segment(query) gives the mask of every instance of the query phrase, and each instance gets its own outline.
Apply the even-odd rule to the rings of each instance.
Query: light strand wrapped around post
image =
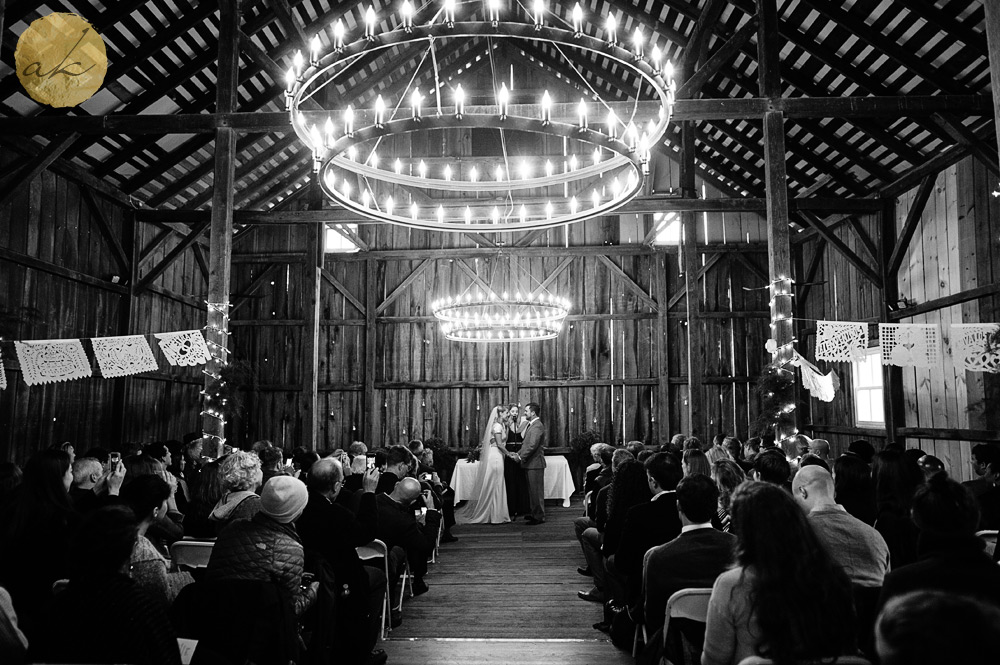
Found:
[[[205,333],[205,339],[212,357],[206,368],[201,371],[213,380],[201,392],[203,399],[203,408],[200,415],[204,416],[202,436],[210,444],[218,444],[220,456],[226,443],[225,430],[226,421],[224,411],[228,400],[221,396],[227,383],[223,375],[224,369],[228,366],[230,351],[226,342],[231,334],[228,329],[230,302],[217,303],[206,301],[208,318],[207,324],[203,329]]]
[[[788,379],[794,377],[794,371],[790,366],[795,356],[794,318],[792,300],[794,296],[792,289],[794,282],[791,278],[782,275],[769,284],[770,299],[769,306],[771,317],[770,329],[771,337],[766,347],[772,356],[772,364],[779,378]],[[789,394],[778,408],[775,437],[779,445],[798,434],[793,413],[796,408],[793,393]]]

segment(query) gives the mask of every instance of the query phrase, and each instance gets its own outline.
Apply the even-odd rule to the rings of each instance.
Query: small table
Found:
[[[545,499],[561,499],[564,507],[570,507],[570,498],[574,491],[575,487],[569,465],[565,457],[561,455],[554,455],[545,457],[546,465],[544,476]],[[475,484],[479,462],[468,462],[464,460],[459,460],[456,465],[451,479],[450,484],[455,493],[455,499],[456,503],[473,498],[477,494]]]

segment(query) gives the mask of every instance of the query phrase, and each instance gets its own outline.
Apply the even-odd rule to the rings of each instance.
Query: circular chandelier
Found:
[[[449,296],[431,302],[432,313],[441,323],[441,329],[447,339],[462,342],[511,342],[547,340],[557,337],[572,306],[568,299],[558,297],[548,292],[541,284],[534,293],[529,290],[525,293],[518,291],[511,297],[506,290],[499,295],[492,289],[502,254],[501,249],[497,255],[485,292],[480,287],[475,294],[471,293],[472,285],[455,297]],[[513,283],[513,262],[506,282]],[[530,274],[525,271],[525,275],[530,279]]]
[[[650,149],[661,142],[670,119],[673,100],[672,68],[655,46],[646,54],[644,34],[636,27],[629,48],[619,42],[615,16],[609,15],[602,39],[584,34],[583,10],[576,4],[570,24],[547,12],[544,0],[536,0],[528,21],[501,21],[500,0],[487,0],[485,20],[456,21],[456,0],[444,0],[429,21],[418,24],[410,0],[403,1],[395,29],[378,32],[379,17],[371,6],[366,12],[363,36],[348,44],[342,20],[312,38],[308,61],[298,52],[286,76],[286,105],[296,135],[312,150],[314,171],[325,194],[343,207],[372,220],[432,231],[509,231],[548,228],[612,213],[640,193],[649,170]],[[594,101],[557,102],[547,89],[530,104],[518,104],[513,79],[497,75],[493,56],[501,44],[525,44],[566,61],[563,71],[578,74],[579,83],[559,74],[562,83],[587,88]],[[405,91],[394,101],[379,95],[370,109],[347,107],[337,115],[322,109],[318,101],[364,69],[399,55],[402,50],[426,47],[424,54]],[[462,72],[440,72],[435,50],[454,42],[474,53],[485,44],[486,50],[476,58],[488,58],[493,71],[491,89],[478,101],[455,80]],[[414,154],[414,145],[446,143],[441,130],[499,133],[495,155]],[[622,88],[628,88],[627,101],[605,102],[593,89],[584,74],[600,60],[611,63]],[[434,83],[427,97],[411,86],[425,61],[433,62]],[[394,152],[383,144],[402,140],[408,149]],[[442,92],[449,88],[451,106],[442,106]],[[558,146],[556,153],[540,154],[540,148]],[[549,25],[547,16],[566,26]]]

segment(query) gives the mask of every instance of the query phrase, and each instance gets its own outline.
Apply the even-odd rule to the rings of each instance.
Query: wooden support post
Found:
[[[302,392],[299,397],[299,406],[302,425],[302,441],[298,444],[314,451],[326,445],[320,446],[319,375],[319,361],[321,310],[321,291],[323,278],[325,225],[316,224],[305,227],[307,253],[306,260],[302,265],[303,283],[303,298],[305,306],[302,345]],[[317,194],[322,195],[317,186],[313,184]],[[321,199],[317,197],[313,204],[321,203]]]
[[[1000,7],[994,2],[984,1],[983,5],[985,9],[985,30],[987,38],[994,105],[994,115],[997,121],[1000,122]],[[1000,148],[1000,132],[997,136],[998,146]]]
[[[895,248],[898,244],[895,220],[895,197],[883,198],[883,209],[880,215],[880,250],[881,254],[880,267],[882,271],[882,302],[881,321],[888,322],[893,320],[891,307],[895,306],[899,298],[897,271],[892,266],[892,258]],[[898,429],[905,427],[904,399],[901,368],[886,364],[883,368],[883,402],[887,443],[897,442],[905,446],[905,442]]]
[[[699,284],[700,268],[698,259],[697,214],[693,212],[685,212],[680,215],[683,229],[682,262],[684,272],[687,315],[687,373],[688,377],[687,426],[688,434],[702,433],[703,437],[702,380],[705,336],[700,333],[700,316],[701,302]],[[693,123],[687,122],[682,125],[680,186],[683,196],[694,198],[696,194],[695,183],[695,152],[694,138],[696,129]]]
[[[236,156],[237,131],[228,127],[219,127],[215,132],[214,174],[210,229],[210,261],[207,298],[208,302],[206,339],[218,346],[213,346],[213,360],[208,363],[205,387],[210,387],[227,360],[228,353],[220,349],[228,349],[228,328],[233,218],[234,180]],[[231,113],[236,110],[238,77],[238,34],[240,17],[237,0],[219,0],[220,19],[217,80],[217,113]],[[213,449],[221,457],[225,440],[224,420],[206,414],[203,418],[203,431],[210,440],[206,442],[206,453]]]
[[[366,268],[365,292],[366,298],[365,321],[365,359],[364,382],[364,400],[363,405],[365,416],[364,440],[368,445],[370,449],[383,447],[385,443],[377,429],[380,422],[381,404],[376,403],[375,379],[376,375],[376,345],[377,341],[376,320],[376,315],[378,303],[377,290],[378,267],[375,259],[369,258],[365,260]]]
[[[127,292],[120,295],[118,311],[117,335],[122,336],[130,335],[132,330],[134,298],[136,293],[137,271],[139,249],[133,222],[126,221],[122,223],[121,246],[130,251],[130,260],[127,269]],[[127,376],[114,379],[111,410],[113,431],[111,440],[120,445],[124,444],[128,438],[127,425],[128,404],[132,378]],[[85,190],[85,197],[90,197],[89,191]]]
[[[659,253],[655,256],[653,276],[658,307],[654,347],[656,354],[658,384],[657,393],[652,415],[656,420],[656,426],[652,428],[657,443],[666,443],[671,435],[671,417],[672,405],[670,391],[670,334],[668,308],[669,295],[667,284],[667,253]]]

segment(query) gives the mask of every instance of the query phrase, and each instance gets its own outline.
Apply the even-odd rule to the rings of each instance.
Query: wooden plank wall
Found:
[[[994,179],[974,158],[968,158],[940,173],[898,274],[899,295],[916,304],[994,283],[1000,276],[1000,206],[990,194]],[[929,369],[902,368],[906,427],[946,429],[997,429],[996,409],[987,408],[987,386],[995,384],[996,377],[956,369],[950,346],[949,326],[953,323],[997,322],[998,298],[994,296],[903,319],[899,322],[937,324],[942,326],[944,361],[941,367]],[[813,288],[807,302],[805,316],[810,319],[855,320],[877,320],[880,292],[830,246],[817,280],[826,282]],[[810,400],[811,419],[818,435],[822,432],[839,452],[854,438],[867,438],[881,446],[885,430],[853,431],[854,411],[851,395],[851,369],[847,363],[829,363],[842,380],[842,390],[830,405]],[[907,439],[907,447],[917,447],[942,459],[956,478],[969,479],[971,442],[927,439]],[[910,191],[897,199],[895,224],[900,231],[916,191]],[[865,256],[865,249],[845,224],[835,232],[860,255]],[[879,238],[876,218],[862,218],[862,224],[873,238]],[[814,358],[815,337],[810,335],[806,348],[807,357]],[[808,265],[815,242],[804,247],[803,263]],[[872,344],[877,342],[877,326],[871,325]]]
[[[185,381],[199,381],[196,368],[163,368],[150,376],[112,380],[93,378],[29,388],[23,381],[14,354],[13,344],[4,344],[8,388],[0,393],[0,459],[24,463],[33,452],[58,442],[73,441],[79,452],[96,445],[111,446],[116,427],[110,412],[115,381],[129,381],[130,387],[125,437],[140,442],[179,436],[197,427],[197,388],[189,388]],[[100,231],[78,185],[46,170],[12,196],[0,209],[0,248],[111,284],[111,277],[122,273]],[[119,309],[123,296],[119,292],[6,260],[0,260],[0,309],[21,319],[10,321],[4,339],[13,340],[56,339],[116,335]],[[133,331],[145,333],[200,327],[199,318],[190,307],[156,294],[147,293],[136,300]],[[157,283],[180,293],[197,294],[199,277],[189,254],[169,269]],[[121,235],[125,224],[131,224],[129,211],[98,196],[96,200],[115,234]],[[154,265],[172,247],[175,240],[166,243],[143,263],[144,268]],[[139,242],[146,244],[157,229],[148,226],[138,231]],[[17,158],[8,150],[0,154],[0,171]]]

